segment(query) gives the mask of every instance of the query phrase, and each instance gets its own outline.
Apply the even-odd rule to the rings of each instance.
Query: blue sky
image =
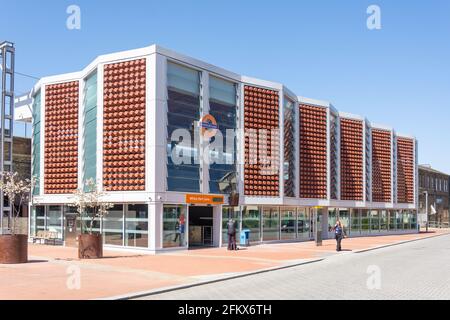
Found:
[[[323,0],[297,1],[232,0],[136,1],[79,1],[44,1],[0,0],[3,13],[0,20],[0,38],[16,42],[16,71],[39,77],[82,69],[98,55],[117,51],[143,47],[155,43],[241,74],[281,82],[299,95],[331,101],[338,110],[364,115],[372,122],[394,126],[398,132],[415,135],[419,140],[419,162],[429,164],[450,174],[450,0],[410,1],[351,0],[343,1]],[[381,8],[382,30],[367,30],[367,6],[375,4]],[[81,8],[81,30],[66,29],[67,7],[73,3]],[[33,85],[34,79],[16,76],[16,93],[26,92]]]

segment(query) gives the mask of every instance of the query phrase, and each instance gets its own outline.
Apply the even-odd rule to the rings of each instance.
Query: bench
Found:
[[[41,243],[47,244],[49,242],[53,242],[53,245],[56,245],[56,240],[58,239],[58,235],[57,232],[53,231],[45,231],[39,230],[35,236],[31,237],[34,244],[38,239]]]

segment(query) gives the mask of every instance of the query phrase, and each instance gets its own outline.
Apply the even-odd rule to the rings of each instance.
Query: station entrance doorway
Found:
[[[193,248],[210,247],[214,246],[214,240],[213,238],[214,230],[213,206],[189,206],[189,248]]]

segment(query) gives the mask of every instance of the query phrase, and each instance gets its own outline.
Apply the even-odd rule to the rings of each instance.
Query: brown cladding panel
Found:
[[[363,121],[341,118],[340,124],[341,144],[341,200],[363,201],[364,185],[363,186],[364,176],[364,167],[363,156],[364,152],[363,143]]]
[[[300,162],[300,198],[317,199],[327,199],[327,114],[326,109],[320,107],[303,104],[299,106],[300,110],[300,152],[299,156]]]
[[[244,189],[245,196],[279,196],[279,175],[278,171],[279,163],[279,139],[275,139],[271,134],[271,130],[279,131],[279,94],[277,91],[250,86],[245,86],[244,91],[244,127],[246,132],[245,143]],[[261,130],[267,130],[267,136],[266,144],[269,149],[264,157],[260,149],[260,144],[265,144],[260,139]],[[269,163],[273,163],[276,173],[267,168]]]
[[[104,190],[111,191],[136,191],[145,190],[145,144],[146,90],[146,59],[128,61],[105,65],[104,70],[104,87],[103,154],[103,182]]]
[[[44,190],[45,194],[68,194],[74,192],[77,188],[78,166],[78,120],[79,98],[79,81],[75,81],[58,84],[47,85],[45,89],[45,125],[44,160]]]
[[[405,203],[414,204],[414,169],[415,165],[414,152],[414,140],[408,138],[396,137],[397,145],[397,203]]]
[[[391,131],[372,129],[372,202],[391,202],[392,198],[391,191],[392,177],[391,179],[392,159]]]

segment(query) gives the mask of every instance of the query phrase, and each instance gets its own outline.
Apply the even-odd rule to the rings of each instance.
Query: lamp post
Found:
[[[423,194],[425,194],[425,201],[426,213],[425,211],[426,215],[426,231],[428,234],[428,219],[429,221],[428,212],[428,191],[424,191]]]

